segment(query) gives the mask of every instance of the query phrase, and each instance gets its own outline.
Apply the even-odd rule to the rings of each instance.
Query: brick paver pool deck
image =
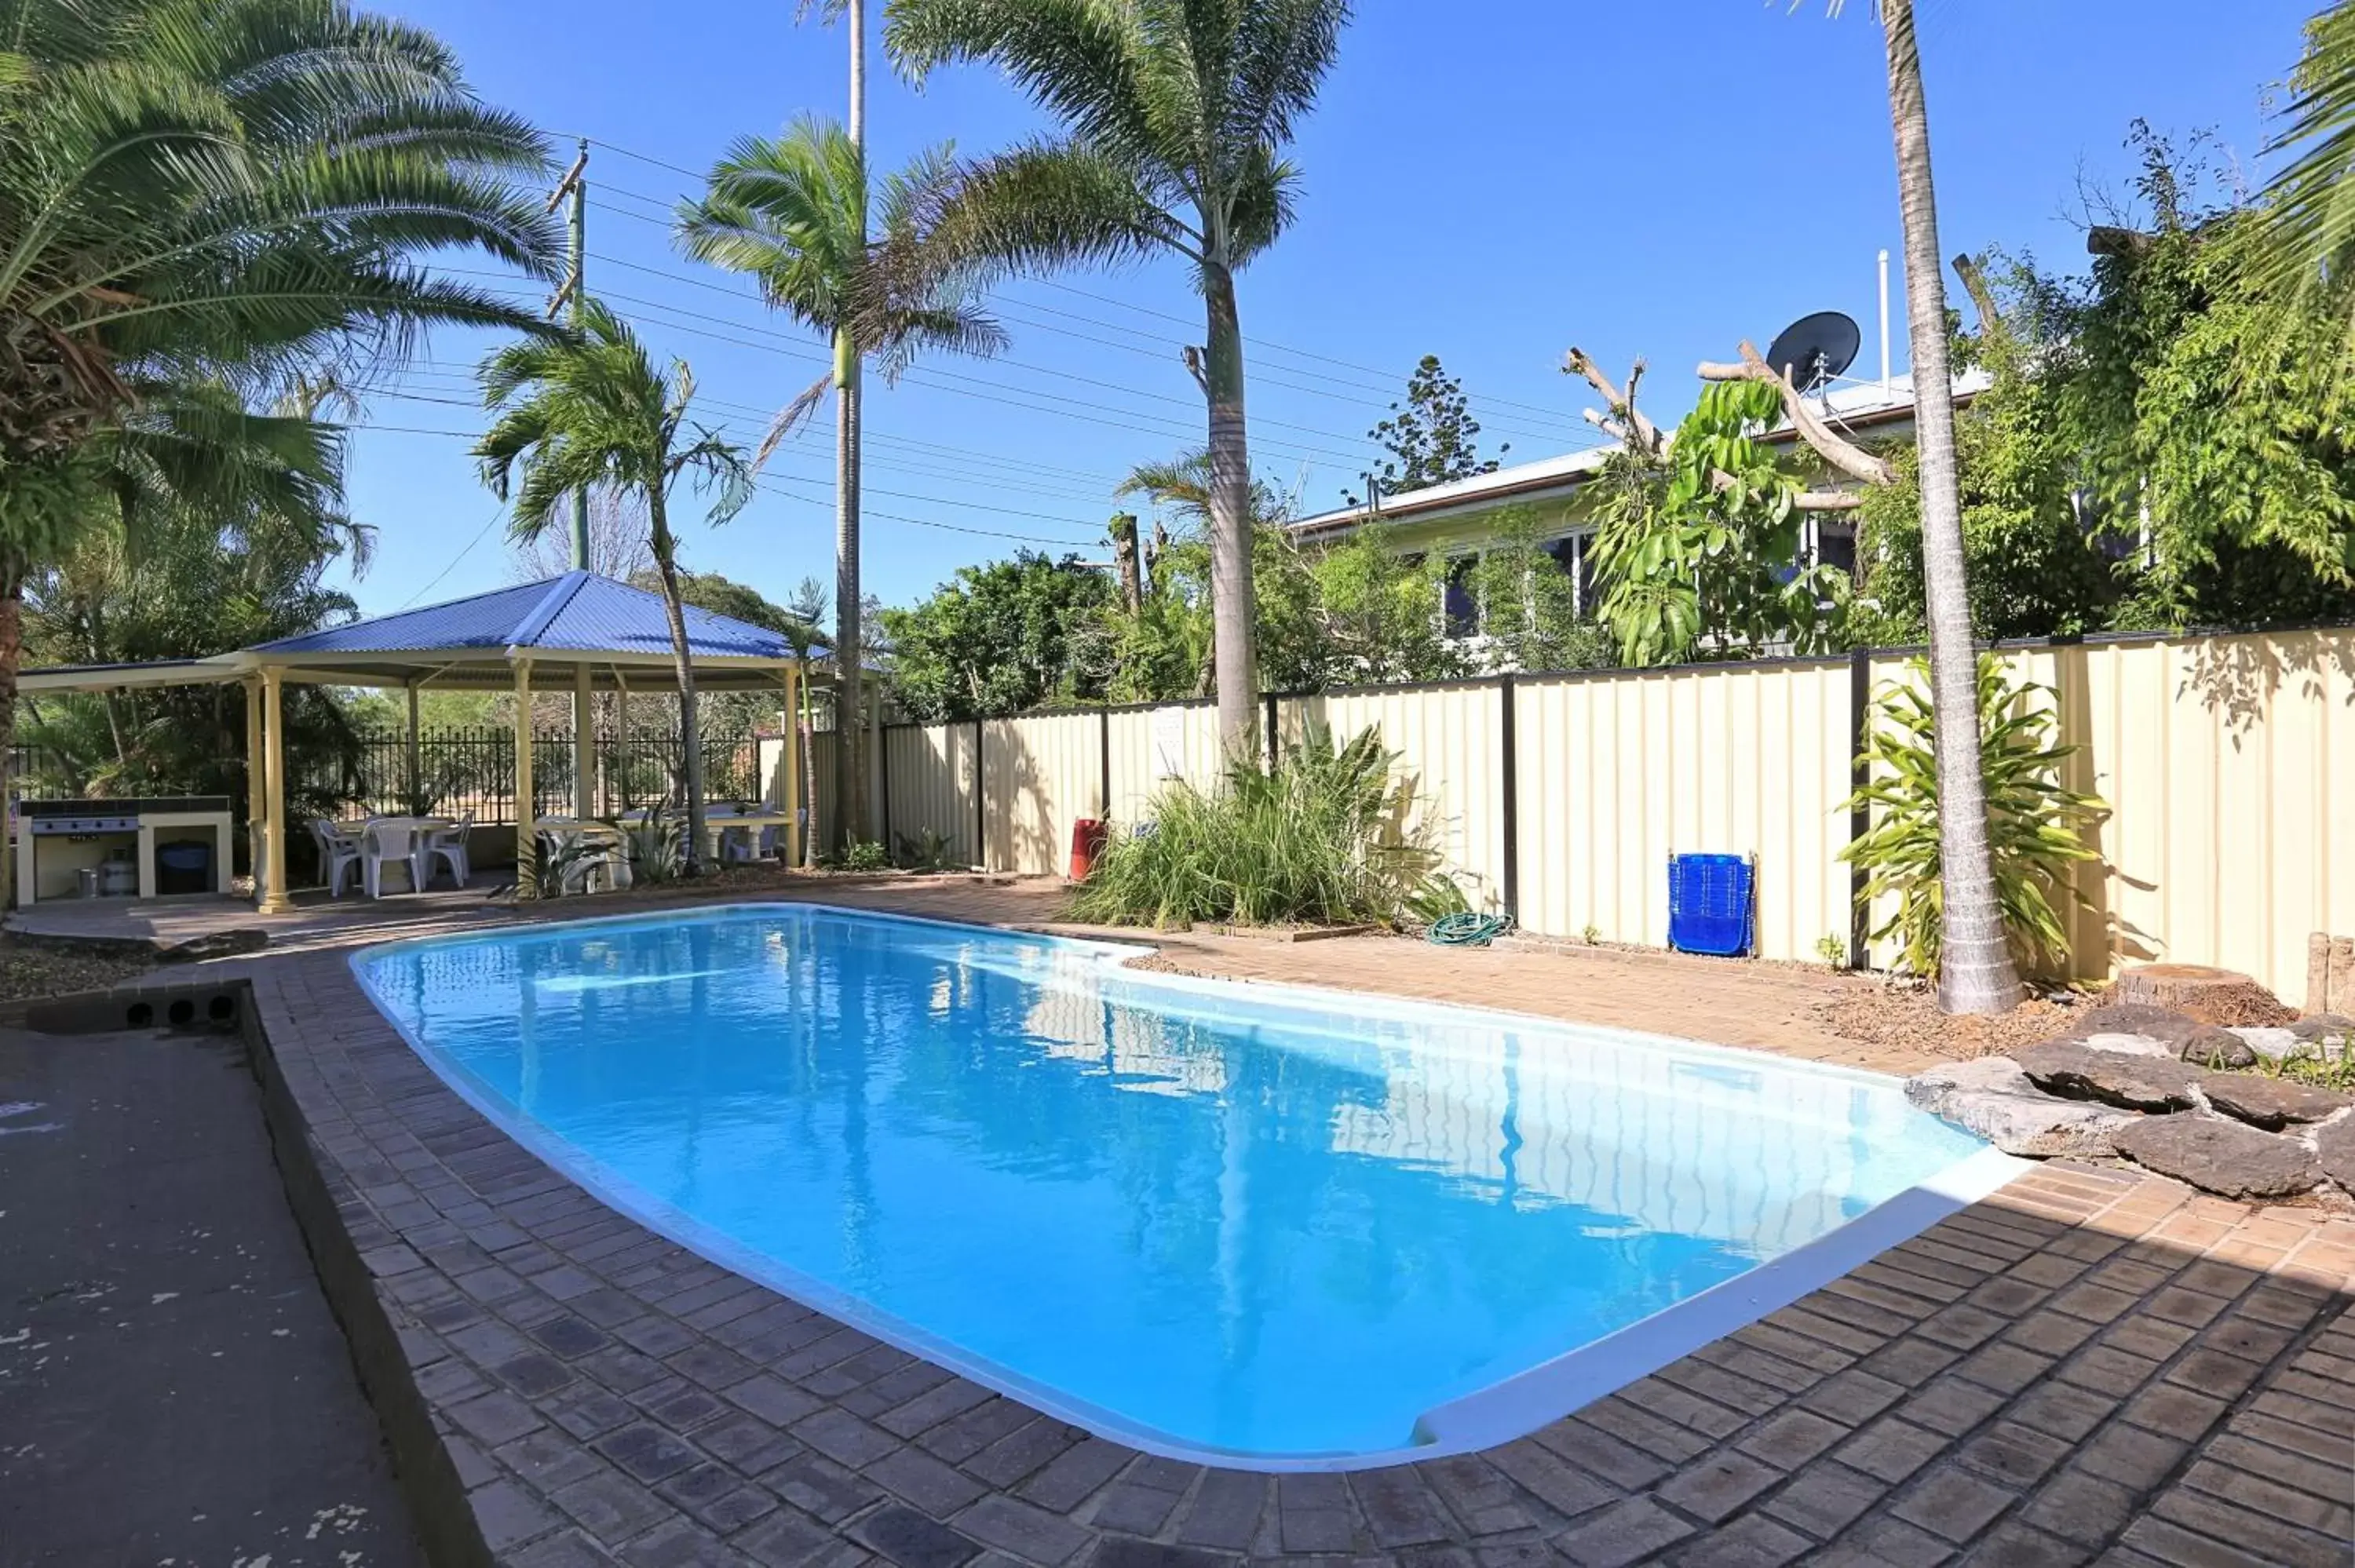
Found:
[[[2355,1223],[2304,1208],[2247,1208],[2126,1172],[2048,1165],[1788,1308],[1523,1439],[1484,1453],[1356,1474],[1269,1476],[1154,1458],[1040,1414],[718,1267],[611,1211],[496,1131],[442,1086],[363,998],[334,943],[243,961],[276,1072],[365,1277],[356,1284],[392,1332],[372,1365],[365,1324],[353,1336],[389,1424],[430,1423],[428,1463],[407,1451],[421,1507],[471,1510],[468,1529],[427,1531],[522,1568],[698,1564],[1221,1568],[1246,1559],[1433,1568],[1636,1563],[2345,1564],[2355,1528]],[[1580,956],[1435,954],[1397,943],[1282,945],[1187,940],[1170,945],[1188,968],[1471,1000],[1901,1069],[1826,1035],[1806,1011],[1821,980],[1628,960],[1621,984]],[[812,895],[930,914],[1030,921],[1045,908],[1022,889],[815,891]]]

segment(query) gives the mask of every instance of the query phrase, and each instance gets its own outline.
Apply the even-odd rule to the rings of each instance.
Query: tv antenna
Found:
[[[1775,371],[1788,376],[1797,391],[1804,396],[1822,391],[1850,366],[1861,346],[1861,330],[1853,319],[1838,311],[1812,313],[1791,324],[1775,337],[1765,358]]]

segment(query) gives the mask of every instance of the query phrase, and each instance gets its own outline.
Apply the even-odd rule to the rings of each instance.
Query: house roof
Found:
[[[1351,506],[1298,520],[1290,525],[1295,535],[1314,539],[1343,534],[1378,517],[1391,523],[1429,521],[1453,514],[1476,512],[1510,501],[1539,501],[1572,495],[1619,448],[1617,441],[1605,441],[1584,449],[1381,499],[1379,507]],[[1824,409],[1835,424],[1850,430],[1902,422],[1912,417],[1913,398],[1910,376],[1900,376],[1885,387],[1876,380],[1835,387],[1822,398]],[[1987,385],[1983,372],[1956,376],[1955,389],[1958,401],[1966,401]],[[1798,433],[1786,423],[1764,438],[1778,446],[1797,441]]]
[[[666,606],[660,595],[581,569],[555,577],[253,646],[245,652],[261,655],[332,655],[482,650],[602,652],[669,659],[673,652]],[[766,629],[689,606],[683,609],[690,654],[697,661],[713,658],[791,659],[794,649],[783,636]]]

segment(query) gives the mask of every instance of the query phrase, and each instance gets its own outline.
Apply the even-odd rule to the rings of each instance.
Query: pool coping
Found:
[[[549,1568],[698,1563],[777,1568],[1235,1568],[1264,1559],[1316,1568],[1536,1568],[1652,1562],[1934,1563],[1975,1547],[2007,1560],[2194,1563],[2259,1552],[2272,1562],[2343,1563],[2346,1530],[2283,1501],[2299,1453],[2344,1451],[2355,1390],[2355,1224],[2203,1198],[2165,1180],[2052,1161],[1779,1312],[1525,1438],[1487,1452],[1374,1471],[1277,1476],[1175,1463],[1087,1436],[711,1266],[603,1207],[475,1116],[381,1022],[333,948],[262,955],[133,983],[116,997],[250,983],[258,1030],[390,1351],[388,1375],[416,1402],[432,1443],[403,1480],[439,1469],[449,1482],[418,1505],[448,1525],[434,1561]],[[2261,1508],[2222,1500],[2202,1469],[2264,1493]],[[954,893],[902,899],[924,907],[986,902]]]
[[[1986,1145],[1822,1234],[1600,1337],[1421,1412],[1413,1425],[1419,1441],[1391,1448],[1341,1454],[1263,1455],[1187,1441],[1037,1382],[765,1255],[627,1180],[554,1134],[414,1035],[368,977],[371,961],[401,950],[496,940],[515,927],[397,938],[352,949],[346,965],[365,997],[437,1079],[495,1128],[609,1207],[709,1261],[1051,1417],[1160,1458],[1265,1474],[1348,1473],[1455,1457],[1508,1444],[1764,1318],[1996,1192],[2034,1166]],[[1454,1024],[1482,1019],[1574,1041],[1582,1034],[1699,1054],[1744,1068],[1858,1081],[1890,1091],[1898,1080],[1860,1068],[1775,1057],[1702,1041],[1578,1023],[1499,1009],[1439,1004],[1293,982],[1240,982],[1129,968],[1155,949],[1139,944],[1000,927],[806,900],[751,899],[692,911],[695,922],[734,919],[764,910],[806,911],[1086,951],[1144,989],[1251,1001],[1278,1001],[1337,1012]],[[680,911],[629,913],[538,922],[527,928],[538,938],[578,929],[681,923]]]

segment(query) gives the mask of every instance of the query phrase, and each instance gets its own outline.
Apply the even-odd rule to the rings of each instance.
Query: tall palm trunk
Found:
[[[1255,645],[1255,595],[1242,346],[1232,273],[1223,262],[1210,260],[1201,267],[1207,321],[1203,387],[1209,406],[1208,443],[1211,474],[1209,507],[1215,683],[1220,735],[1229,761],[1260,757]]]
[[[13,770],[18,673],[22,657],[22,603],[26,573],[24,564],[9,550],[0,546],[0,913],[10,907],[15,857],[7,844],[5,822],[14,788]]]
[[[845,848],[866,838],[868,822],[863,689],[862,599],[860,562],[861,354],[847,329],[838,328],[835,335],[835,376],[837,390],[837,839]],[[860,154],[861,238],[864,242],[865,173],[863,168],[867,44],[863,0],[848,0],[845,17],[849,35],[849,82],[846,134]]]
[[[1977,725],[1977,662],[1967,596],[1944,289],[1925,100],[1911,0],[1879,0],[1886,40],[1890,98],[1903,227],[1909,326],[1916,421],[1923,565],[1934,708],[1943,896],[1942,1008],[1950,1012],[1998,1013],[2018,1002],[2022,991],[2007,942],[1990,860]]]
[[[844,847],[864,840],[868,821],[865,747],[860,549],[860,355],[847,328],[836,333],[836,377],[837,388],[837,674],[836,839]]]
[[[675,563],[675,543],[666,527],[665,502],[659,485],[649,486],[650,543],[661,585],[672,641],[679,698],[679,726],[687,802],[687,830],[683,859],[687,875],[699,873],[707,821],[698,700],[680,588]]]

